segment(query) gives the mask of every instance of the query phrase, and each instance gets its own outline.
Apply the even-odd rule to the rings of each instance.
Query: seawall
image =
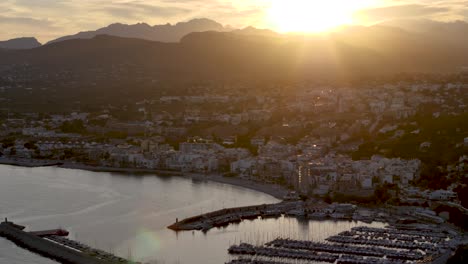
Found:
[[[81,252],[73,250],[42,238],[38,236],[25,232],[14,227],[10,224],[4,222],[0,224],[0,236],[4,237],[13,242],[17,245],[28,250],[48,258],[67,264],[112,264],[114,263],[100,260]]]

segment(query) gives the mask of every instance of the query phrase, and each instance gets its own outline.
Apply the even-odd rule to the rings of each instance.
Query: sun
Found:
[[[370,4],[371,0],[288,0],[271,0],[271,5],[267,13],[267,23],[273,28],[281,32],[323,32],[342,25],[351,24],[354,22],[353,16],[355,12]]]

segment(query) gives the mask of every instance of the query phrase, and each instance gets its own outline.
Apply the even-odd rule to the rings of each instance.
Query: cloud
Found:
[[[375,8],[367,9],[362,10],[357,12],[356,15],[361,21],[371,22],[375,22],[388,20],[412,18],[412,19],[419,18],[425,18],[450,12],[451,8],[447,6],[433,6],[418,4],[406,4],[402,5],[398,5]]]
[[[119,4],[115,5],[100,7],[94,10],[108,13],[115,19],[123,18],[128,19],[139,19],[141,20],[149,16],[156,17],[168,18],[180,16],[185,14],[190,13],[190,10],[185,8],[165,6],[157,6],[140,3],[131,2],[131,3]]]
[[[54,26],[52,21],[45,19],[37,19],[26,17],[12,17],[0,16],[0,25],[5,25],[24,26],[28,26],[40,28],[53,28]]]

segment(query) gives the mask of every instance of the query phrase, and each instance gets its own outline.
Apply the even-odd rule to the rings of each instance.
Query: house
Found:
[[[256,146],[261,146],[265,145],[265,138],[263,137],[252,137],[250,141],[251,145]]]
[[[246,174],[251,175],[255,167],[256,161],[256,160],[251,158],[249,159],[243,159],[235,161],[230,164],[230,171],[233,173]]]
[[[200,143],[184,142],[179,145],[179,148],[182,153],[191,153],[195,152],[206,151],[212,149],[222,148],[222,147],[214,143]]]
[[[232,136],[224,138],[222,144],[225,145],[234,145],[237,141],[237,137],[235,136]]]
[[[455,192],[447,190],[437,190],[430,193],[428,198],[431,200],[440,201],[451,201],[457,199],[458,196],[457,195]]]
[[[431,146],[432,145],[431,142],[424,142],[420,144],[420,150],[423,151],[427,151]]]
[[[368,176],[363,176],[365,177],[361,177],[360,182],[361,188],[366,189],[371,189],[373,187],[372,182],[372,177]]]

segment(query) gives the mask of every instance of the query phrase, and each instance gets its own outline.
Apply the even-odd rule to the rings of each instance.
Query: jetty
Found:
[[[0,224],[0,237],[3,237],[13,242],[17,245],[30,251],[62,263],[73,264],[111,264],[134,263],[127,260],[101,250],[92,248],[81,243],[67,239],[68,233],[67,231],[62,229],[28,232],[24,231],[25,227],[13,223],[6,220]]]
[[[214,227],[219,227],[226,226],[232,223],[237,223],[246,220],[252,220],[260,217],[265,218],[278,217],[290,211],[303,206],[301,201],[286,201],[274,204],[268,204],[231,208],[224,209],[199,215],[181,220],[176,219],[176,222],[167,228],[177,231],[200,230],[206,231]]]

